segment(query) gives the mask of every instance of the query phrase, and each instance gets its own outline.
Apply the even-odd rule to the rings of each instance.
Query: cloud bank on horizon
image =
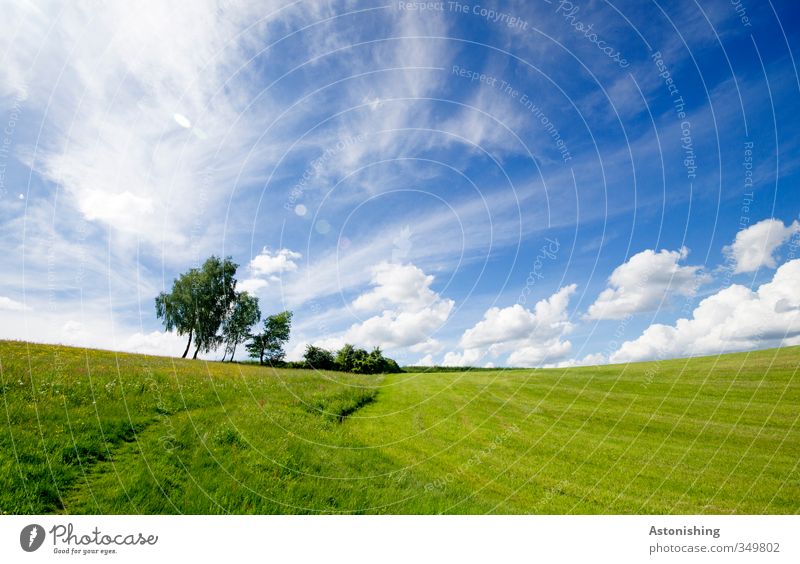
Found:
[[[160,329],[152,301],[176,276],[212,254],[231,256],[239,266],[239,287],[260,296],[263,312],[293,309],[295,322],[289,357],[299,359],[306,344],[380,346],[405,365],[562,366],[657,359],[800,344],[800,172],[797,52],[799,7],[789,1],[747,6],[747,20],[726,0],[666,7],[630,1],[614,5],[555,1],[476,3],[258,2],[199,1],[190,3],[14,3],[5,11],[6,32],[0,39],[0,215],[4,236],[0,241],[0,337],[170,355],[180,355],[185,340]]]

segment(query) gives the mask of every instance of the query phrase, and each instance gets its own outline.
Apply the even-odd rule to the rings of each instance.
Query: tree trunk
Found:
[[[264,365],[264,358],[263,360],[264,355],[264,351],[262,350],[260,354],[260,364],[263,365]]]
[[[198,343],[192,358],[195,359],[197,359],[197,357],[199,350],[200,346]]]
[[[189,337],[186,348],[181,358],[186,358],[187,355],[190,347],[193,334],[193,330],[190,330]]]
[[[227,345],[224,349],[224,353],[221,362],[224,362],[228,351]]]
[[[233,362],[236,348],[236,343],[234,343],[229,362]]]

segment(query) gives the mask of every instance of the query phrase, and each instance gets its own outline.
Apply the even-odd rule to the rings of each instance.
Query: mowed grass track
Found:
[[[718,513],[797,513],[800,509],[800,351],[798,347],[686,360],[584,368],[453,373],[410,373],[376,377],[174,359],[14,342],[0,342],[0,511],[7,513]]]

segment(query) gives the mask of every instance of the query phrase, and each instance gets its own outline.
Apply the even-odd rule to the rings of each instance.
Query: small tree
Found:
[[[229,314],[223,324],[222,331],[222,335],[226,345],[223,357],[223,362],[227,353],[230,353],[230,362],[233,362],[237,345],[244,342],[250,338],[250,328],[258,322],[261,316],[258,297],[251,296],[246,292],[241,292],[236,294],[236,298]]]
[[[260,364],[273,364],[282,361],[285,356],[284,347],[290,336],[290,330],[292,315],[292,311],[286,311],[267,317],[264,321],[264,332],[252,336],[251,342],[245,345],[251,357],[255,358],[259,358]]]
[[[199,314],[198,310],[199,306],[198,293],[200,273],[198,269],[193,268],[173,281],[172,291],[168,293],[162,292],[156,297],[155,302],[157,318],[163,319],[164,328],[168,331],[175,330],[179,336],[187,333],[189,337],[182,358],[187,356],[197,326]]]

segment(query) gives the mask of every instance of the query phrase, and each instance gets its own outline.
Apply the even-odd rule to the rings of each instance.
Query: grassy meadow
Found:
[[[412,373],[366,376],[197,361],[0,341],[0,512],[15,514],[64,513],[560,513],[800,513],[800,347],[685,360],[570,369]]]

